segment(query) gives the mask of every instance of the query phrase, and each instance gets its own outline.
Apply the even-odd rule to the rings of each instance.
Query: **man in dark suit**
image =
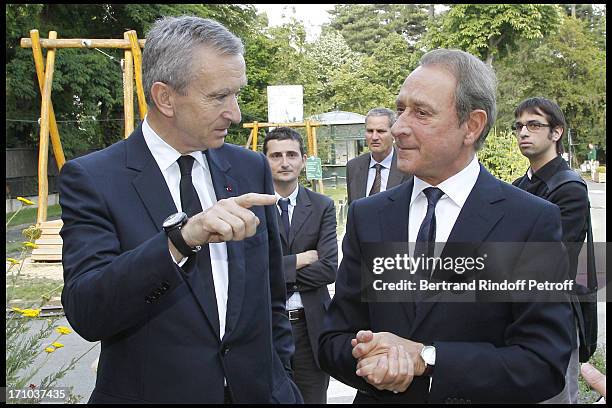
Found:
[[[396,150],[393,145],[393,137],[390,130],[396,119],[395,113],[389,109],[383,108],[376,108],[369,111],[366,116],[365,123],[366,133],[365,131],[366,142],[370,151],[350,160],[346,167],[347,192],[349,204],[356,199],[372,195],[378,192],[387,190],[398,185],[407,180],[409,176],[397,169],[397,157]]]
[[[294,348],[284,302],[286,294],[282,273],[282,257],[271,175],[265,156],[223,143],[229,126],[242,118],[236,96],[246,81],[243,43],[218,22],[186,16],[178,18],[168,17],[158,20],[148,33],[143,56],[143,83],[148,106],[147,116],[130,137],[103,150],[65,163],[60,176],[64,280],[62,301],[69,323],[82,337],[90,341],[101,340],[101,353],[91,402],[218,403],[302,402],[299,392],[290,377],[290,359]]]
[[[298,178],[305,166],[306,157],[302,138],[298,132],[286,127],[279,127],[268,133],[263,141],[263,151],[267,158],[271,168],[274,187],[278,201],[278,211],[283,251],[283,267],[287,289],[287,307],[295,345],[295,351],[292,361],[294,379],[306,403],[326,404],[326,395],[329,382],[329,375],[320,369],[317,356],[318,352],[318,338],[321,332],[325,311],[331,299],[326,285],[335,282],[337,267],[336,213],[333,201],[328,197],[305,188],[298,184]]]
[[[576,279],[578,258],[587,233],[587,219],[589,212],[589,201],[586,185],[574,174],[576,180],[564,183],[555,188],[551,183],[554,177],[561,172],[573,172],[562,157],[563,149],[562,139],[566,125],[565,117],[559,106],[553,101],[540,97],[534,97],[522,101],[515,111],[515,122],[512,127],[516,134],[518,144],[522,154],[529,159],[530,166],[525,175],[514,181],[513,185],[556,204],[560,208],[563,240],[568,249],[570,265],[569,271],[572,279]],[[569,403],[578,403],[578,386],[579,364],[577,335],[573,339],[574,348],[566,376],[566,386],[562,393],[554,397],[550,402]],[[574,301],[574,312],[577,319],[581,319],[580,304]]]
[[[472,243],[475,254],[480,253],[481,247],[496,248],[502,256],[492,265],[486,260],[484,276],[495,276],[497,266],[511,272],[517,267],[541,266],[544,260],[531,256],[515,256],[529,250],[529,243],[550,242],[562,251],[559,210],[553,205],[496,179],[478,163],[475,153],[482,144],[495,119],[495,76],[491,68],[464,51],[439,49],[424,54],[418,67],[406,78],[397,99],[398,119],[392,128],[398,150],[398,168],[414,175],[414,179],[396,188],[356,202],[350,207],[334,297],[326,315],[324,331],[320,338],[319,357],[322,367],[334,377],[358,389],[355,402],[432,403],[537,402],[553,396],[563,388],[565,371],[570,356],[573,325],[570,306],[567,302],[497,301],[482,302],[479,298],[461,302],[435,301],[453,295],[447,291],[417,293],[411,302],[368,302],[362,299],[362,267],[365,248],[373,243],[386,247],[392,242],[415,242],[413,257],[444,257],[452,243]],[[459,271],[422,270],[424,280],[450,282],[463,280]],[[567,261],[559,257],[545,260],[556,268],[563,269]],[[430,243],[446,243],[442,253]],[[497,248],[491,243],[507,243]],[[501,293],[512,298],[513,293]]]

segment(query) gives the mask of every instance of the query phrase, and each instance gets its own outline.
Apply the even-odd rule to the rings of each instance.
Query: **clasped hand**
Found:
[[[359,331],[355,338],[351,340],[352,354],[358,360],[356,374],[378,389],[392,391],[396,393],[405,391],[410,385],[415,375],[422,375],[425,369],[425,364],[420,355],[423,345],[387,332],[374,333],[370,331]]]

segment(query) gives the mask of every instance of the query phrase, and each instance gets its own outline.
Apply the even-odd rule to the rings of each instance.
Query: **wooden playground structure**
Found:
[[[42,229],[42,236],[36,243],[38,247],[32,253],[32,261],[61,262],[62,240],[59,234],[62,224],[61,220],[47,221],[48,189],[48,170],[49,139],[59,170],[63,167],[65,159],[51,98],[51,94],[56,50],[62,48],[82,48],[91,49],[108,48],[125,50],[122,62],[124,102],[124,139],[134,131],[134,82],[136,89],[140,120],[144,120],[147,110],[142,81],[142,49],[146,41],[137,37],[136,30],[125,31],[123,39],[57,39],[57,32],[50,31],[47,39],[41,39],[38,30],[32,29],[29,38],[21,38],[20,47],[32,49],[41,97],[40,134],[38,170],[38,201],[37,226]],[[256,151],[259,128],[284,126],[291,127],[305,127],[307,136],[307,150],[309,156],[317,156],[316,127],[321,124],[308,120],[298,123],[277,123],[255,122],[243,124],[244,128],[251,128],[251,133],[245,147]],[[322,181],[318,180],[318,190],[323,191]],[[43,47],[47,50],[45,63],[42,51]]]

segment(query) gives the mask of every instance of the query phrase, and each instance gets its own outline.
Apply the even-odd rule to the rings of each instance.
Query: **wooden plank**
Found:
[[[32,255],[53,254],[61,254],[62,252],[62,246],[52,246],[50,247],[44,246],[35,249],[32,251]]]
[[[43,228],[48,226],[55,227],[59,226],[60,228],[63,224],[63,221],[60,219],[56,219],[58,220],[52,220],[43,222],[41,226]]]
[[[39,41],[42,48],[110,48],[131,49],[131,45],[130,41],[119,39],[43,39]],[[32,48],[32,40],[29,38],[21,38],[20,45],[23,48]],[[144,48],[145,42],[147,40],[142,39],[137,42],[141,48]]]
[[[43,230],[42,235],[59,235],[61,228],[47,228]]]
[[[134,118],[133,95],[133,54],[131,50],[125,50],[123,70],[123,82],[124,104],[124,138],[126,138],[134,131]],[[124,33],[124,38],[129,41],[128,33]]]
[[[38,246],[45,245],[63,245],[63,241],[60,236],[60,238],[58,238],[54,235],[45,235],[35,241],[36,245],[40,245]]]
[[[32,255],[31,259],[34,261],[38,262],[45,261],[56,262],[54,261],[61,262],[62,258],[61,254],[52,254],[54,255],[49,254],[45,254],[43,255]]]

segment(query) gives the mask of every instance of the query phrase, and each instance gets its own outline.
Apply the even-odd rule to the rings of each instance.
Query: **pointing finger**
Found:
[[[271,205],[275,204],[277,199],[275,195],[255,193],[248,193],[234,198],[235,203],[244,208],[251,208],[252,206],[263,205]]]

